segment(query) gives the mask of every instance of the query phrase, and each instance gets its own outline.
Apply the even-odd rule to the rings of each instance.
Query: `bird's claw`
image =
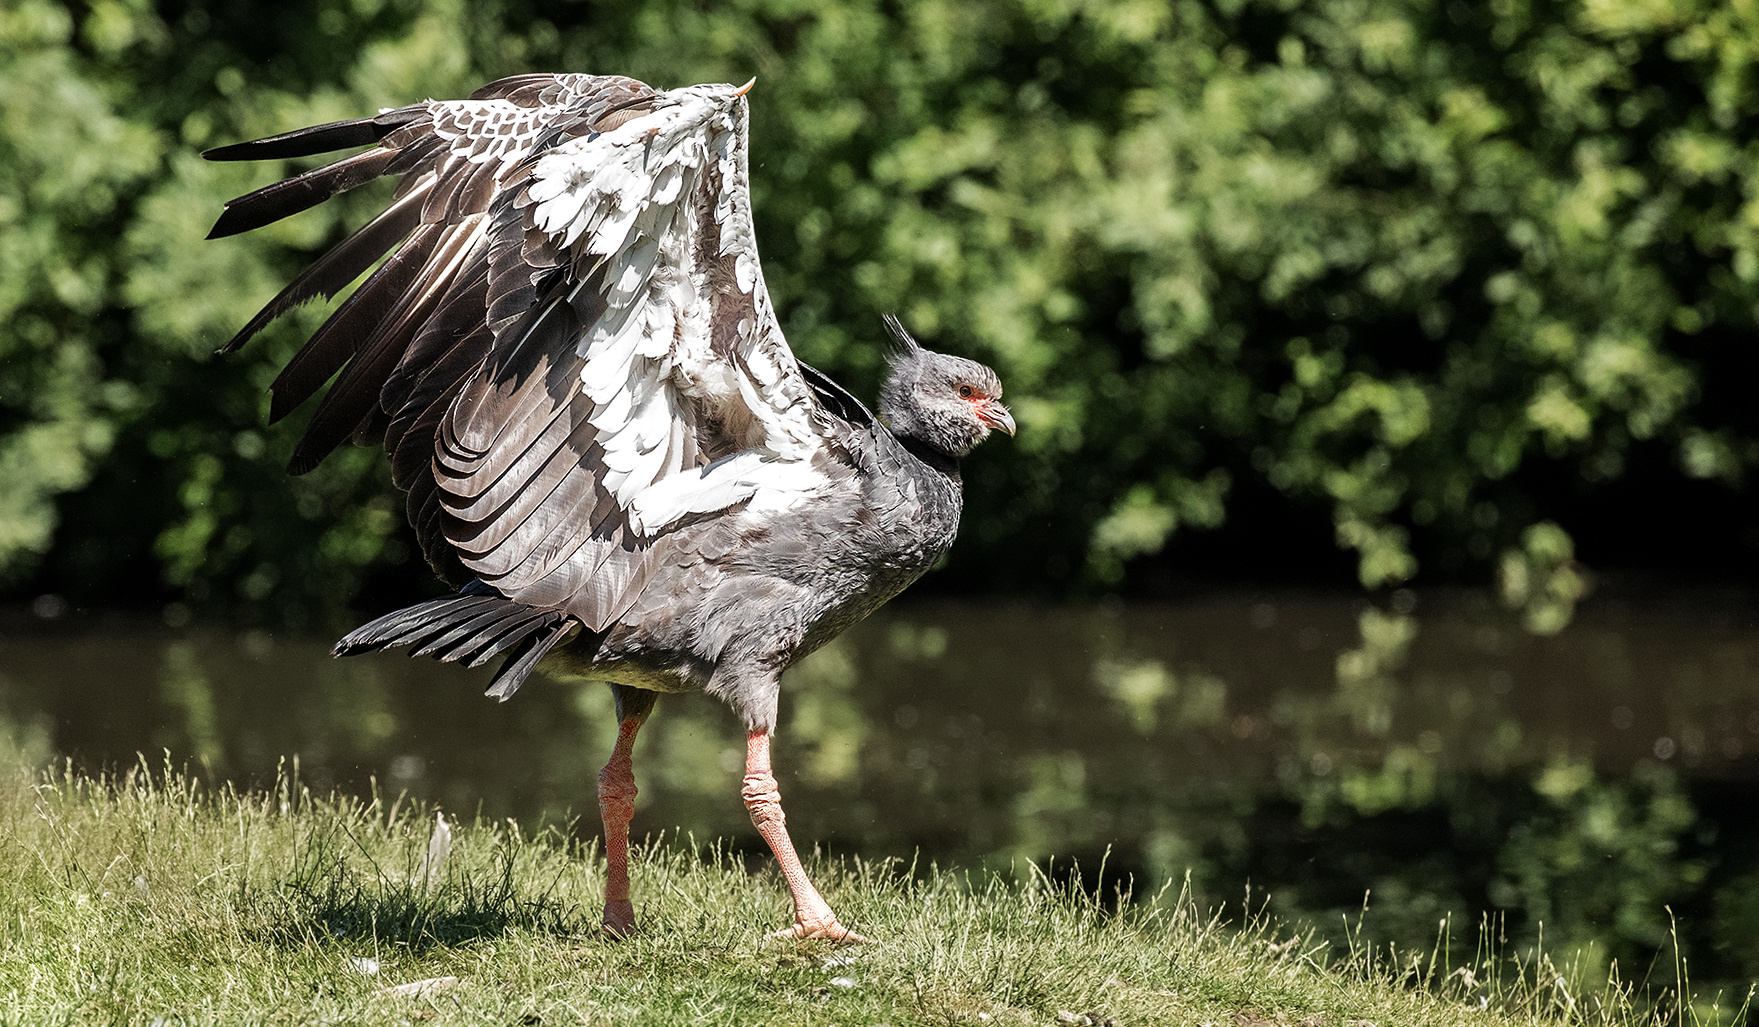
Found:
[[[811,922],[800,920],[790,927],[777,931],[772,937],[777,940],[823,940],[843,945],[858,945],[871,943],[869,939],[846,928],[833,917],[829,920]]]

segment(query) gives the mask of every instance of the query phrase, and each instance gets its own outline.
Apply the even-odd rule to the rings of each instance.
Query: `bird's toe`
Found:
[[[772,936],[778,940],[822,940],[844,945],[858,945],[871,943],[869,939],[848,929],[833,918],[827,921],[813,922],[798,921],[793,925],[777,932]]]
[[[609,940],[622,940],[636,933],[637,929],[632,902],[606,902],[602,920],[601,935]]]

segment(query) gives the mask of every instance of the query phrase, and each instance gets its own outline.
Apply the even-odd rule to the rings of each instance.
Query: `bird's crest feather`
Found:
[[[893,313],[885,313],[882,318],[889,334],[887,350],[887,361],[893,368],[919,359],[923,351],[921,346],[913,337]]]

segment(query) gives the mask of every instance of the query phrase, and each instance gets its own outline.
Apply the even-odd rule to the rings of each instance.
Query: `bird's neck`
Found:
[[[894,433],[906,450],[929,467],[951,478],[957,483],[960,479],[959,459],[918,436]]]
[[[947,449],[944,441],[930,427],[917,404],[909,397],[909,381],[896,373],[886,384],[880,396],[879,415],[893,436],[902,442],[907,450],[932,468],[958,478],[958,456]]]
[[[931,467],[956,476],[958,472],[958,458],[930,439],[926,426],[915,405],[900,397],[905,388],[894,379],[888,382],[880,397],[879,415],[890,434],[901,442],[906,450]]]

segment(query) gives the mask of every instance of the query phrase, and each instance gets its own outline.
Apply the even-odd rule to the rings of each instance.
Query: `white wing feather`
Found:
[[[528,190],[535,223],[581,272],[607,264],[606,310],[579,341],[583,392],[595,402],[590,418],[607,471],[602,480],[639,534],[652,536],[687,516],[710,513],[750,500],[760,489],[809,491],[823,483],[804,463],[827,444],[812,414],[812,397],[774,317],[756,253],[749,205],[743,97],[728,85],[675,90],[659,108],[609,130],[562,142],[534,160]],[[710,419],[753,425],[739,454],[701,469],[680,465],[668,443],[687,406]],[[730,344],[713,344],[716,307],[740,310]],[[719,243],[714,253],[697,252],[704,215],[712,217]],[[715,275],[712,264],[729,258],[732,274]]]

